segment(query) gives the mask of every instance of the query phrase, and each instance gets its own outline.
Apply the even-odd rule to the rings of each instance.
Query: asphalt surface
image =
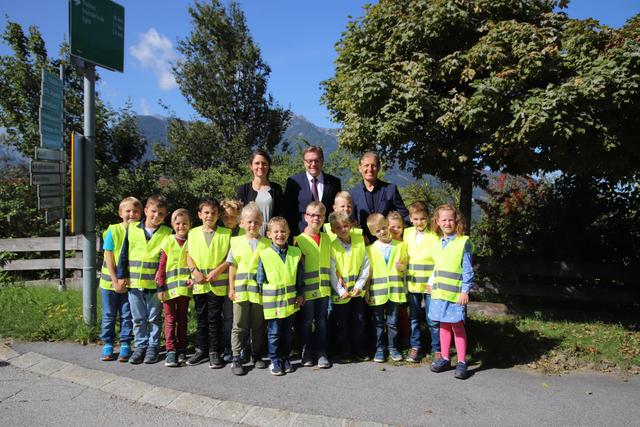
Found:
[[[98,361],[100,347],[93,345],[85,346],[67,343],[13,343],[12,348],[19,353],[34,352],[83,367],[107,372],[159,386],[216,399],[310,414],[408,426],[433,425],[637,425],[640,418],[640,379],[637,375],[626,378],[610,374],[576,373],[560,376],[547,376],[521,369],[472,369],[472,376],[466,381],[454,380],[452,371],[436,374],[429,372],[427,364],[413,365],[378,364],[371,362],[335,366],[325,370],[298,367],[297,371],[282,377],[272,377],[267,370],[253,370],[243,377],[233,376],[229,366],[219,370],[210,370],[207,364],[192,367],[166,368],[162,362],[154,365],[138,365]],[[16,384],[10,377],[15,368],[5,366],[0,369],[0,418],[25,415],[11,403],[17,394],[6,391]],[[115,398],[103,396],[97,400],[107,402],[105,409],[96,403],[84,405],[85,399],[71,399],[73,410],[90,417],[94,414],[110,414],[109,406]],[[126,402],[122,407],[131,407],[131,412],[122,411],[123,420],[136,420],[136,404]],[[169,411],[156,409],[155,417],[170,417]],[[37,381],[32,378],[33,393],[37,393]],[[55,407],[55,403],[44,401],[42,405]],[[145,425],[154,418],[142,417]],[[100,393],[86,390],[79,393],[89,394]],[[199,424],[196,420],[186,424]],[[99,415],[93,418],[103,420]]]

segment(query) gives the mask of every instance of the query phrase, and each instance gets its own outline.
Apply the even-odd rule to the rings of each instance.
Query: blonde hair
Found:
[[[400,220],[404,227],[404,221],[400,213],[396,211],[390,211],[387,215],[386,217],[387,221],[396,220]]]
[[[290,231],[288,224],[288,223],[285,218],[280,216],[277,216],[270,219],[267,226],[267,230],[270,231],[272,230],[273,226],[278,225],[282,225],[289,233]]]
[[[334,199],[334,204],[335,202],[335,201],[341,198],[346,200],[353,205],[352,197],[350,193],[347,191],[341,191],[337,193]]]
[[[193,222],[192,217],[190,213],[187,209],[183,208],[179,208],[172,213],[171,218],[171,223],[175,222],[175,220],[179,217],[186,217],[191,225]]]
[[[427,217],[429,216],[429,212],[426,203],[425,203],[421,201],[417,201],[413,203],[407,208],[411,216],[412,215],[416,213],[424,213]]]
[[[221,209],[223,210],[223,211],[227,209],[233,209],[237,211],[239,213],[243,207],[243,203],[239,200],[231,199],[225,199],[220,202]]]
[[[261,222],[265,221],[264,220],[262,212],[256,202],[251,202],[243,207],[240,215],[240,219],[245,220],[250,217],[257,216],[259,217]]]
[[[137,197],[130,196],[123,199],[122,200],[119,205],[118,210],[122,209],[125,204],[129,203],[133,204],[134,207],[140,210],[142,210],[142,204],[139,199],[135,198]]]
[[[305,210],[307,210],[310,208],[312,209],[321,208],[323,214],[326,214],[326,208],[324,204],[322,202],[318,201],[312,201],[307,205]]]
[[[453,211],[455,217],[456,227],[455,231],[457,235],[462,236],[466,231],[464,218],[460,211],[454,206],[450,204],[444,204],[439,206],[435,209],[434,214],[432,219],[431,228],[433,232],[442,237],[443,233],[438,224],[439,213],[444,210]]]
[[[332,212],[329,216],[328,220],[331,225],[332,226],[343,223],[347,223],[352,226],[352,222],[350,216],[345,212]]]
[[[383,223],[386,223],[388,226],[388,221],[382,214],[378,213],[372,213],[367,217],[367,221],[366,221],[368,229],[373,235],[375,231],[371,228],[378,226]]]

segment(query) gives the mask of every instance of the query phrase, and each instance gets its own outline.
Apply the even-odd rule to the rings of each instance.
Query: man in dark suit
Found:
[[[320,201],[325,205],[327,217],[332,212],[335,196],[341,189],[341,180],[333,175],[323,173],[323,166],[324,160],[322,147],[310,146],[303,151],[303,160],[306,171],[293,176],[287,179],[284,194],[284,208],[285,216],[291,229],[291,236],[295,237],[306,227],[304,216],[307,205],[312,201]]]
[[[359,164],[359,171],[364,181],[350,190],[353,201],[353,210],[355,219],[363,230],[365,236],[372,243],[375,239],[369,231],[366,223],[368,215],[372,213],[379,213],[385,216],[390,212],[395,210],[400,213],[407,225],[409,222],[409,213],[403,201],[396,185],[378,179],[378,175],[380,168],[380,161],[376,153],[372,152],[367,152],[362,155]]]

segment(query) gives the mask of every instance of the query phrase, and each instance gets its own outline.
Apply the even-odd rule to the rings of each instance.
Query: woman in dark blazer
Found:
[[[282,215],[283,209],[283,191],[281,186],[274,182],[269,182],[269,177],[271,165],[271,159],[268,153],[262,150],[256,150],[251,155],[249,161],[249,165],[253,175],[252,181],[239,186],[237,192],[237,199],[241,201],[245,205],[253,201],[257,203],[263,214],[264,222],[260,233],[265,236],[268,220],[273,217]]]

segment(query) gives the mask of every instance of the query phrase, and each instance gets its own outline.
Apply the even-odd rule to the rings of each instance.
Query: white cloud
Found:
[[[147,100],[145,99],[147,98],[142,97],[140,100],[140,111],[142,115],[152,115],[151,109]]]
[[[137,44],[130,47],[129,51],[132,56],[137,59],[143,69],[149,69],[155,74],[159,88],[166,91],[177,88],[177,84],[174,76],[171,71],[171,63],[175,61],[178,57],[170,40],[166,37],[158,33],[156,29],[152,27],[145,33],[141,34]]]

